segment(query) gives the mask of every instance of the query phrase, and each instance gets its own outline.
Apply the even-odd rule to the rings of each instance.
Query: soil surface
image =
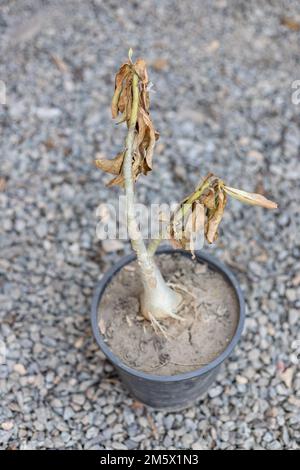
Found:
[[[105,290],[99,312],[99,327],[112,351],[124,362],[133,368],[158,375],[174,375],[200,368],[215,359],[226,347],[232,338],[236,330],[239,312],[238,303],[235,292],[222,275],[210,269],[207,265],[196,262],[179,254],[173,255],[161,255],[157,258],[157,262],[167,282],[183,294],[183,302],[179,313],[183,321],[169,319],[160,324],[167,333],[167,337],[161,332],[155,331],[152,325],[140,315],[139,297],[142,287],[136,262],[127,266],[119,272]]]

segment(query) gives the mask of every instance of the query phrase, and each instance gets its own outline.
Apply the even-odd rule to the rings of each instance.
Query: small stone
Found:
[[[54,408],[62,408],[63,406],[63,404],[61,400],[57,398],[54,398],[51,402],[51,406]]]
[[[182,438],[182,443],[184,447],[184,448],[189,449],[192,444],[194,440],[193,436],[192,435],[192,434],[187,433],[189,434],[185,434]]]
[[[21,219],[17,219],[15,223],[15,228],[17,232],[22,233],[24,230],[26,226],[25,221]]]
[[[249,264],[249,268],[257,277],[261,277],[262,275],[262,269],[261,265],[253,261],[252,260]]]
[[[248,157],[252,159],[257,160],[259,162],[263,162],[264,160],[264,155],[260,152],[256,150],[250,150],[248,154]]]
[[[61,110],[57,108],[49,108],[43,107],[39,107],[34,109],[34,112],[39,119],[47,120],[48,119],[54,119],[60,116],[61,114]]]
[[[191,447],[194,450],[206,450],[208,449],[206,444],[205,442],[200,440],[201,441],[197,441],[192,444]]]
[[[248,357],[251,362],[256,363],[256,360],[257,362],[260,356],[260,351],[256,349],[252,349],[248,354]]]
[[[18,363],[16,364],[15,364],[13,368],[15,372],[16,372],[20,375],[26,375],[27,372],[23,364]]]
[[[181,165],[176,165],[174,169],[174,172],[178,179],[180,179],[182,181],[187,181],[187,173],[185,167]]]
[[[14,424],[12,421],[5,421],[7,422],[3,422],[1,425],[2,429],[5,431],[9,431],[13,428]]]
[[[296,325],[300,318],[299,313],[299,311],[295,309],[290,309],[289,312],[289,324],[292,325]]]
[[[125,442],[126,447],[128,450],[132,450],[137,448],[139,444],[135,442],[130,439],[127,439]]]
[[[278,222],[281,227],[284,227],[288,225],[290,221],[290,219],[287,213],[283,212],[278,219]]]
[[[209,397],[211,398],[215,398],[221,395],[223,391],[223,388],[221,386],[217,386],[213,388],[209,391]]]
[[[115,422],[117,417],[115,413],[111,413],[113,414],[108,415],[106,419],[106,422],[108,426],[109,426]]]
[[[286,396],[288,394],[288,390],[281,384],[280,384],[276,386],[276,391],[279,395],[284,396]]]
[[[286,290],[286,295],[287,299],[291,302],[295,302],[296,301],[298,296],[297,297],[297,293],[296,289],[290,288]]]
[[[87,440],[92,439],[96,438],[99,433],[99,432],[98,428],[94,427],[92,427],[88,429],[86,435]]]
[[[68,420],[73,417],[75,413],[74,412],[72,408],[68,406],[68,407],[65,408],[63,418],[64,416],[64,420]]]
[[[296,274],[292,280],[292,285],[296,287],[300,286],[300,273],[299,273],[297,274]]]
[[[113,442],[111,445],[112,448],[116,450],[127,450],[126,444],[125,446],[124,444],[117,442]]]
[[[46,223],[40,223],[35,227],[35,231],[39,238],[44,238],[47,234],[48,230],[47,225]]]
[[[44,431],[45,427],[45,424],[43,422],[39,421],[35,421],[34,424],[34,428],[38,431]]]
[[[82,394],[76,394],[74,395],[73,396],[72,401],[76,404],[80,406],[82,406],[85,402],[85,396]]]
[[[264,434],[263,439],[264,441],[269,443],[273,441],[273,435],[269,432],[268,432]]]
[[[208,44],[206,48],[207,52],[211,54],[216,52],[220,47],[220,42],[216,39],[215,39]]]
[[[149,421],[143,416],[142,416],[138,418],[139,425],[143,428],[145,428],[149,427]]]
[[[119,240],[113,240],[107,239],[102,241],[102,247],[105,252],[108,253],[116,252],[124,249],[124,243]]]
[[[3,223],[3,227],[4,231],[8,232],[12,230],[13,228],[13,222],[9,219],[4,219]]]
[[[246,377],[239,375],[236,378],[236,382],[240,385],[246,385],[248,383],[248,379]]]
[[[295,368],[291,367],[282,372],[280,378],[281,376],[282,381],[285,383],[286,387],[290,389],[292,385],[294,373],[294,369]]]
[[[174,416],[171,414],[169,414],[169,415],[165,417],[164,422],[164,424],[168,430],[172,428],[174,421]]]
[[[163,444],[166,449],[167,449],[172,446],[173,442],[170,436],[169,437],[168,433],[164,439]]]

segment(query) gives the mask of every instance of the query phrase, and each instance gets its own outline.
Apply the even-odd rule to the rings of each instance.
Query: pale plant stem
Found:
[[[161,237],[153,240],[149,243],[147,251],[148,251],[149,256],[154,256],[158,248],[162,241],[162,235]]]
[[[127,222],[129,236],[131,240],[132,246],[136,254],[141,273],[141,277],[144,289],[141,299],[142,314],[148,319],[154,318],[157,320],[169,317],[177,317],[176,312],[181,300],[181,296],[168,287],[154,261],[153,256],[149,255],[135,216],[135,207],[134,184],[132,172],[132,161],[134,150],[134,142],[138,112],[139,101],[138,76],[134,73],[132,85],[132,106],[131,115],[126,142],[126,151],[124,161],[123,170],[125,185],[126,200]]]

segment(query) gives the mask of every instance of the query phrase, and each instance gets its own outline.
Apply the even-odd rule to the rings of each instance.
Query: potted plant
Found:
[[[133,254],[122,259],[104,276],[95,291],[92,307],[92,329],[100,348],[117,369],[123,381],[135,397],[149,406],[162,409],[186,407],[205,392],[214,380],[221,365],[239,341],[242,332],[245,312],[243,296],[235,278],[226,266],[209,255],[198,250],[203,238],[210,244],[217,240],[219,226],[223,216],[228,196],[250,204],[272,209],[278,206],[261,195],[250,193],[230,187],[221,178],[209,173],[191,193],[175,209],[168,220],[164,220],[159,235],[146,245],[135,212],[135,183],[140,175],[145,175],[152,170],[152,160],[155,144],[159,136],[155,129],[149,113],[149,84],[145,61],[140,58],[133,63],[131,49],[127,61],[120,67],[115,79],[115,89],[112,101],[112,117],[127,124],[127,134],[124,147],[113,160],[96,160],[96,167],[114,175],[108,186],[119,185],[125,189],[127,226],[133,249]],[[170,239],[175,248],[158,248],[164,238]]]

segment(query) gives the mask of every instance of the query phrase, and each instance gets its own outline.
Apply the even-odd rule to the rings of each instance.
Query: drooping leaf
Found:
[[[185,231],[186,244],[186,248],[190,250],[193,256],[195,256],[195,250],[203,248],[204,237],[205,221],[205,207],[197,200],[193,205],[193,207],[186,224]]]
[[[141,107],[139,111],[138,122],[139,129],[138,138],[138,149],[142,156],[145,160],[144,165],[145,172],[152,170],[152,164],[153,154],[155,143],[158,138],[158,134],[155,130],[151,119],[148,113]]]
[[[206,194],[204,194],[202,199],[204,206],[211,210],[215,209],[216,205],[216,196],[215,191],[213,187],[211,187],[207,190]]]
[[[221,188],[219,189],[217,199],[217,205],[215,209],[208,211],[206,226],[206,237],[207,241],[211,244],[211,243],[215,242],[218,236],[218,229],[223,216],[226,204],[226,195]]]
[[[128,77],[131,71],[130,64],[126,61],[120,68],[115,78],[115,89],[114,94],[112,100],[111,109],[113,118],[116,118],[118,114],[118,105],[123,88],[123,84],[124,80]]]
[[[222,180],[210,172],[198,185],[194,191],[181,202],[173,214],[169,229],[172,244],[180,248],[188,249],[193,253],[195,243],[201,244],[201,232],[203,232],[203,224],[206,241],[211,244],[216,241],[218,237],[218,230],[223,217],[227,201],[227,194],[249,204],[256,205],[272,209],[277,207],[277,204],[258,194],[254,194],[226,186]],[[193,225],[195,215],[197,210],[201,210],[200,224]],[[183,222],[187,216],[187,223]],[[190,230],[192,226],[195,230]]]
[[[180,205],[174,213],[172,219],[169,231],[171,242],[174,247],[181,248],[191,251],[194,257],[194,250],[202,248],[204,239],[205,217],[205,207],[198,201],[196,201],[192,204],[184,205]]]
[[[275,209],[279,206],[276,203],[270,200],[259,194],[255,193],[250,193],[245,191],[230,187],[226,186],[224,186],[224,191],[230,196],[242,202],[252,205],[254,205],[262,207],[269,209]]]
[[[118,175],[120,172],[123,164],[124,158],[124,152],[120,152],[114,159],[99,159],[95,160],[96,167],[106,172],[114,175]]]
[[[143,59],[137,59],[135,63],[132,62],[132,51],[129,51],[129,60],[122,65],[116,75],[115,82],[115,89],[111,106],[113,118],[117,118],[120,113],[121,116],[116,123],[126,122],[129,128],[132,109],[133,91],[132,89],[134,73],[139,77],[139,98],[136,129],[136,134],[134,140],[134,149],[132,161],[132,174],[135,182],[140,174],[146,174],[152,170],[152,162],[155,143],[159,136],[158,132],[155,129],[149,113],[149,102],[148,79],[146,64]],[[107,185],[118,185],[123,186],[124,180],[122,174],[125,151],[117,155],[116,159],[108,160],[101,160],[96,162],[97,167],[116,176]]]
[[[145,111],[149,113],[149,104],[150,106],[149,98],[148,85],[149,83],[147,70],[146,66],[146,62],[142,59],[137,59],[136,63],[134,65],[134,69],[138,76],[139,76],[140,96],[141,108],[145,110]]]
[[[119,186],[123,187],[124,185],[124,176],[121,174],[118,175],[108,182],[106,186],[109,187],[118,185]]]

